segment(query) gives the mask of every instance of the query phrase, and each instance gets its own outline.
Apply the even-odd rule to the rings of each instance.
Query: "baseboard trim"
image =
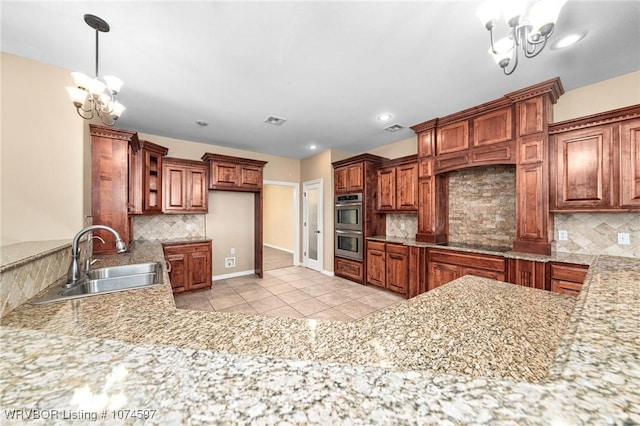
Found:
[[[252,270],[245,270],[247,271],[242,271],[226,274],[213,276],[212,279],[213,281],[217,280],[221,280],[231,278],[249,275],[254,275],[256,271]]]
[[[288,253],[294,254],[294,251],[292,250],[287,249],[283,248],[273,245],[264,243],[263,245],[268,247],[282,251],[284,251]]]
[[[335,276],[334,272],[332,271],[324,270],[323,269],[321,273],[325,275],[333,277],[334,276]]]

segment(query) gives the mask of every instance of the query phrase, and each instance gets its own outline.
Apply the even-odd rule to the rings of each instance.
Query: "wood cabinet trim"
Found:
[[[549,124],[549,134],[551,135],[579,129],[615,123],[632,119],[640,118],[640,104],[617,109],[601,113],[594,114],[574,119]]]
[[[208,163],[214,161],[218,161],[227,163],[231,163],[241,165],[253,165],[257,167],[264,167],[269,161],[265,161],[245,158],[211,153],[205,153],[201,158],[201,160]]]

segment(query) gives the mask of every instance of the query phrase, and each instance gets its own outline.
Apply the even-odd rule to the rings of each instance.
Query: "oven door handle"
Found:
[[[336,233],[343,234],[353,234],[362,235],[362,232],[360,231],[349,231],[339,230],[335,230]]]
[[[336,207],[341,207],[356,206],[360,206],[363,204],[360,202],[349,202],[347,203],[338,203],[337,202]]]

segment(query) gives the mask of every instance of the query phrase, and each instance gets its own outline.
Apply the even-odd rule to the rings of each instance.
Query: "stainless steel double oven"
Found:
[[[355,194],[336,195],[335,206],[335,255],[341,257],[362,261],[364,248],[363,227],[364,218],[363,214],[362,193],[353,193]]]

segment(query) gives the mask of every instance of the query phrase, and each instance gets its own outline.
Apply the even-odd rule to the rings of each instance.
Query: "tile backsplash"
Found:
[[[134,222],[133,227],[135,240],[150,240],[183,238],[202,237],[206,237],[205,215],[160,214],[158,215],[146,215],[134,216]]]
[[[554,250],[558,252],[595,255],[600,254],[640,258],[640,214],[636,213],[577,213],[573,214],[554,214]],[[630,234],[630,245],[618,245],[616,234],[620,232]],[[567,241],[558,241],[558,230],[567,230],[568,236]]]
[[[417,214],[386,214],[386,236],[404,238],[415,238],[417,231]]]
[[[449,243],[475,244],[494,247],[510,247],[515,237],[515,205],[516,183],[515,166],[500,166],[478,167],[461,170],[449,173]]]

